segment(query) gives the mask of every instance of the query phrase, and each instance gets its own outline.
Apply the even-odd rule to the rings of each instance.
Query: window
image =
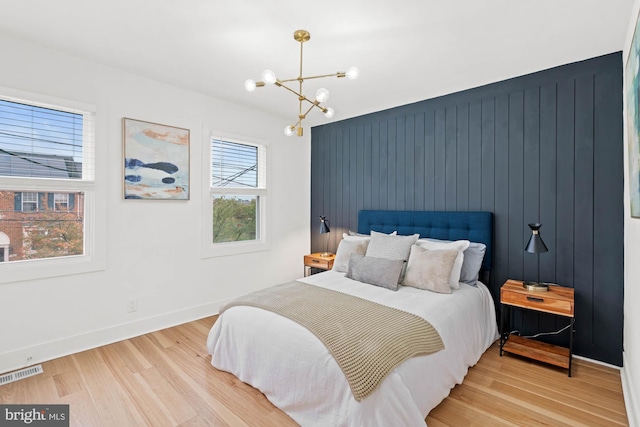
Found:
[[[208,238],[207,246],[217,253],[234,253],[266,249],[266,203],[267,195],[266,162],[266,146],[262,144],[244,142],[212,136],[209,147],[209,185],[210,209],[205,214],[210,224],[206,227]]]
[[[70,206],[69,202],[70,198],[70,194],[66,193],[54,193],[53,204],[53,209],[56,211],[70,211]]]
[[[21,196],[21,211],[26,212],[34,212],[38,211],[38,193],[28,192],[23,192],[21,193],[15,193]]]
[[[94,116],[92,112],[0,96],[0,217],[0,234],[6,235],[12,244],[4,249],[3,258],[8,264],[91,256],[92,238],[85,214],[94,205],[86,206],[87,196],[93,201],[94,183]]]

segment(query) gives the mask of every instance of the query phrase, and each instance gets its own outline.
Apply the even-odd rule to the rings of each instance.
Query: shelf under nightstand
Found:
[[[501,288],[500,293],[501,310],[500,331],[500,356],[504,352],[515,354],[564,368],[568,370],[568,376],[571,377],[573,347],[574,313],[574,289],[550,284],[548,291],[544,292],[529,291],[523,287],[523,281],[507,280]],[[569,348],[546,343],[533,339],[513,335],[505,330],[505,318],[510,315],[505,312],[513,307],[522,308],[569,318]]]

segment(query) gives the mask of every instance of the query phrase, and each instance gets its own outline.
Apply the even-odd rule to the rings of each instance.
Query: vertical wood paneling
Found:
[[[509,214],[508,218],[509,228],[509,260],[508,264],[509,277],[516,277],[523,274],[524,246],[524,236],[528,234],[523,220],[524,210],[524,178],[523,174],[524,162],[524,137],[523,133],[524,127],[524,92],[517,91],[510,94],[509,99],[508,126],[508,142],[509,146],[508,165],[508,204]]]
[[[372,195],[373,191],[372,180],[372,138],[371,123],[364,125],[363,133],[364,145],[363,149],[364,163],[364,171],[363,208],[366,209],[372,209]]]
[[[372,210],[380,209],[380,191],[382,174],[380,164],[381,159],[380,142],[380,132],[378,122],[373,122],[372,127],[371,158],[372,164],[372,193],[371,198],[372,202],[371,207]],[[336,185],[340,185],[337,182]]]
[[[388,209],[393,210],[397,210],[396,202],[397,192],[396,180],[397,174],[397,158],[396,135],[396,123],[395,118],[387,121],[387,150],[388,172],[387,194],[388,202]]]
[[[446,188],[445,161],[446,161],[445,138],[445,109],[439,109],[435,111],[435,116],[434,165],[434,210],[439,211],[446,210],[445,202]]]
[[[410,206],[405,197],[405,189],[407,185],[405,173],[406,171],[406,163],[405,154],[410,155],[405,136],[405,117],[401,116],[396,119],[395,145],[396,147],[396,185],[394,191],[395,198],[394,205],[396,210],[400,210],[411,209],[404,206]]]
[[[557,128],[556,120],[557,114],[557,88],[556,83],[541,86],[540,91],[540,161],[539,165],[541,190],[539,198],[540,222],[544,226],[540,233],[550,252],[540,255],[540,277],[542,281],[558,283],[556,276],[556,254],[557,206],[557,191],[549,191],[557,188]]]
[[[389,171],[388,166],[389,160],[387,138],[388,140],[387,124],[387,120],[379,121],[380,129],[379,128],[380,141],[380,188],[380,209],[385,210],[391,209],[388,203],[388,181]]]
[[[482,113],[482,128],[481,132],[482,142],[482,155],[481,160],[482,174],[482,210],[494,212],[495,208],[495,175],[496,177],[495,165],[495,97],[483,98],[481,107]]]
[[[457,165],[457,106],[446,108],[445,149],[445,205],[443,209],[456,211]]]
[[[457,115],[456,153],[456,203],[455,210],[469,211],[469,104],[463,104],[458,108]]]
[[[425,197],[424,210],[436,210],[435,203],[435,190],[436,168],[435,164],[436,160],[435,141],[435,131],[436,113],[434,109],[425,111],[425,158],[424,162],[425,166]]]
[[[349,160],[349,179],[345,182],[349,196],[350,207],[348,213],[348,220],[347,224],[349,229],[357,229],[357,212],[358,208],[357,199],[358,195],[357,194],[358,189],[357,184],[357,160],[358,156],[356,134],[356,130],[352,125],[348,129],[348,144],[350,149],[348,158]]]
[[[330,174],[330,180],[333,181],[339,170],[340,165],[338,152],[339,148],[336,141],[335,132],[329,132],[325,135],[324,142],[329,145],[329,162],[331,163]],[[335,196],[332,191],[323,191],[321,192],[329,195],[328,202],[326,196],[324,202],[329,204],[324,206],[324,214],[329,220],[333,224],[333,220],[339,212],[338,207],[335,202]],[[337,232],[329,233],[329,239],[331,243],[329,247],[334,247],[338,244],[341,233]],[[326,245],[320,249],[323,251],[327,250]],[[317,230],[320,224],[316,222]],[[318,221],[318,219],[316,215],[314,219]]]
[[[405,153],[403,157],[404,161],[404,168],[403,181],[405,184],[403,190],[403,199],[404,203],[403,210],[416,210],[415,195],[416,191],[415,186],[415,159],[416,155],[414,134],[415,130],[415,123],[413,115],[407,115],[402,128],[402,134],[404,141]]]
[[[311,247],[311,251],[315,252],[319,250],[319,244],[318,239],[314,239],[313,232],[313,218],[322,211],[324,200],[321,194],[324,188],[324,183],[322,176],[323,165],[325,158],[323,153],[326,143],[326,135],[330,132],[327,130],[320,130],[312,129],[312,135],[316,137],[316,141],[320,141],[320,143],[312,144],[311,149],[311,157],[316,160],[311,164],[311,217],[309,220],[309,225],[312,232]]]
[[[365,161],[364,138],[364,130],[363,126],[358,126],[355,128],[356,136],[356,198],[356,209],[361,206],[365,206],[364,200],[366,175],[365,174]],[[357,219],[355,223],[357,226]]]
[[[620,53],[617,53],[382,112],[314,128],[312,132],[311,167],[311,237],[313,250],[323,249],[318,232],[317,215],[326,214],[332,222],[331,249],[335,251],[343,231],[357,228],[357,213],[359,209],[408,210],[486,210],[494,213],[494,259],[489,288],[497,300],[501,284],[508,278],[537,280],[553,282],[576,289],[576,353],[620,366],[622,351],[623,254],[622,73]],[[554,331],[566,325],[563,319],[521,311],[514,316],[515,326],[526,332]],[[523,251],[531,233],[527,223],[542,222],[541,234],[550,251],[538,256]],[[565,333],[545,340],[562,343],[568,338]]]
[[[573,285],[574,281],[573,275],[574,267],[574,235],[573,231],[574,217],[574,194],[575,162],[574,153],[575,93],[574,89],[575,79],[566,79],[558,82],[557,103],[557,114],[558,120],[556,157],[557,155],[557,167],[556,171],[557,181],[557,239],[555,251],[556,265],[556,276],[558,283]]]
[[[575,80],[575,141],[574,146],[575,170],[574,229],[574,287],[577,293],[576,300],[576,314],[581,320],[582,327],[576,331],[576,337],[583,343],[591,345],[593,341],[593,312],[588,302],[593,300],[593,249],[594,245],[593,226],[593,196],[594,186],[593,175],[594,171],[593,144],[594,108],[593,75],[581,76]]]
[[[541,222],[539,204],[540,184],[540,119],[539,88],[534,88],[524,92],[524,148],[523,169],[524,175],[523,198],[523,227],[525,237],[523,242],[525,246],[531,234],[527,224]],[[524,276],[536,281],[539,273],[539,258],[535,255],[524,253]]]
[[[621,288],[623,281],[623,247],[619,239],[623,239],[624,214],[622,202],[623,193],[622,132],[621,100],[610,95],[619,91],[622,86],[622,61],[617,61],[615,69],[595,75],[594,152],[594,231],[593,291],[594,298],[591,303],[594,319],[594,343],[589,353],[599,355],[604,352],[603,360],[616,360],[611,362],[620,366],[622,361],[618,345],[622,343],[623,295]]]
[[[468,192],[469,199],[468,208],[471,211],[482,211],[482,172],[483,168],[482,159],[482,106],[480,102],[475,102],[470,105],[469,116],[468,147],[468,181],[469,185]]]
[[[415,123],[415,127],[413,132],[415,149],[414,154],[414,174],[413,179],[415,191],[414,190],[415,204],[414,209],[419,210],[425,210],[425,137],[425,127],[424,114],[421,113],[414,116]]]
[[[509,99],[508,95],[501,95],[496,97],[495,102],[495,117],[494,142],[495,146],[494,157],[495,164],[494,169],[495,178],[494,181],[495,188],[494,195],[494,232],[496,251],[494,255],[494,264],[493,269],[498,277],[509,277],[510,250],[509,245],[509,202],[508,198],[509,178],[508,172],[509,168],[508,118],[509,112]]]

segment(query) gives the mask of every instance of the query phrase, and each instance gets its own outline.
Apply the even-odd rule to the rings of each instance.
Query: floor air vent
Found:
[[[36,365],[31,367],[30,367],[17,371],[5,374],[0,376],[0,386],[42,373],[43,373],[42,365]]]

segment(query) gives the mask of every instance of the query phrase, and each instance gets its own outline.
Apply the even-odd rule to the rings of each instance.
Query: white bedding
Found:
[[[269,400],[303,426],[424,426],[427,414],[444,399],[455,385],[461,383],[469,367],[475,365],[482,354],[498,337],[494,304],[488,289],[481,283],[474,287],[461,283],[460,288],[449,294],[440,294],[403,286],[396,292],[348,279],[342,273],[327,271],[298,280],[362,297],[421,316],[432,324],[441,336],[446,349],[431,355],[411,358],[399,366],[386,377],[380,387],[361,402],[355,401],[344,375],[327,349],[314,335],[293,321],[261,309],[243,306],[230,308],[215,323],[209,334],[207,345],[214,367],[229,372],[264,393]]]

